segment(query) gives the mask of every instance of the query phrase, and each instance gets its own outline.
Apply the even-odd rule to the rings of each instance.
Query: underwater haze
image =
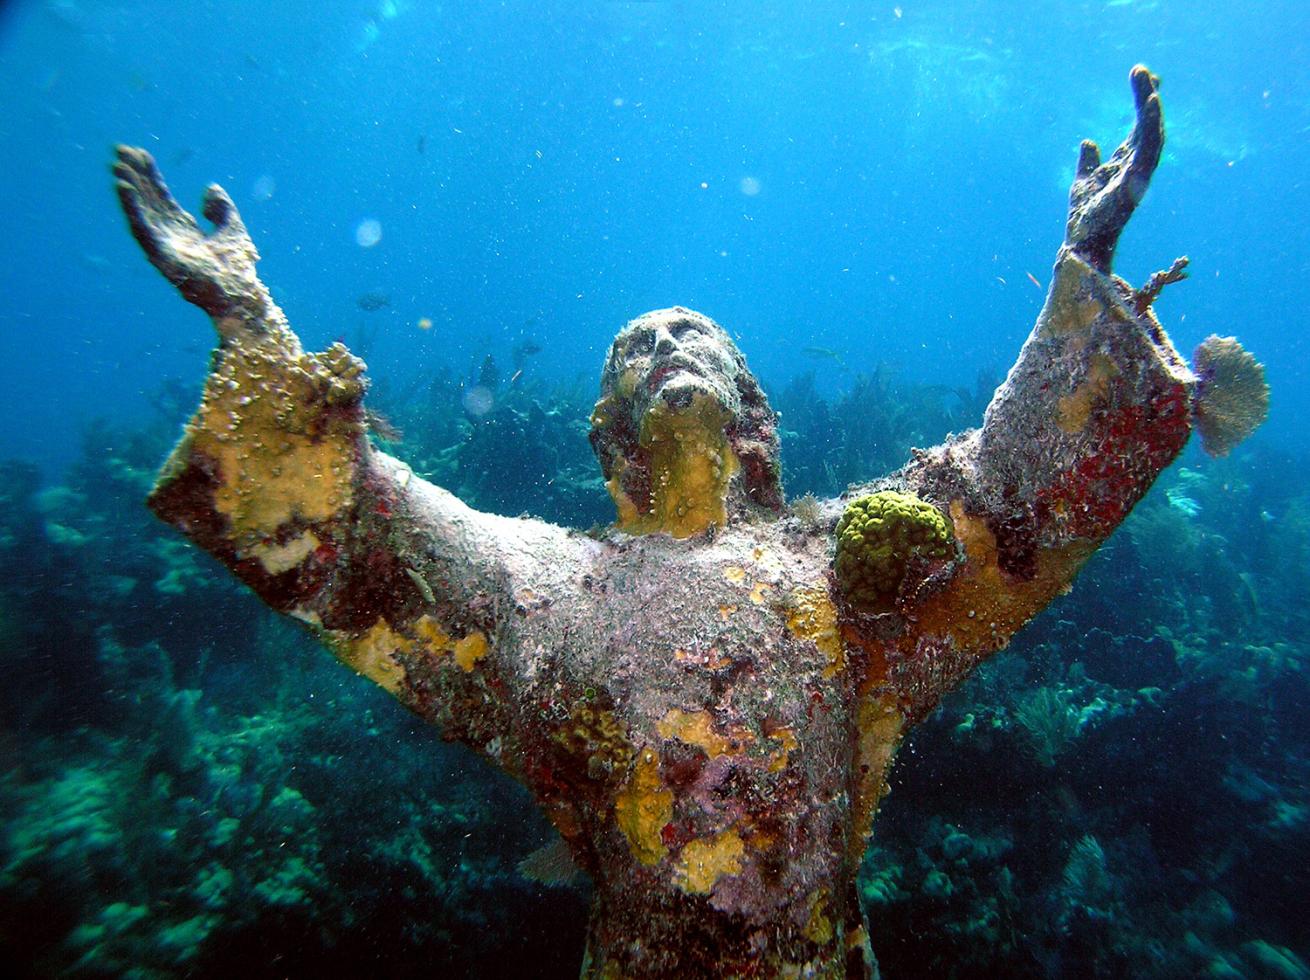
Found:
[[[1212,334],[1234,335],[1264,364],[1273,399],[1267,424],[1224,459],[1190,446],[1061,597],[915,731],[900,754],[859,882],[883,976],[1310,977],[1310,444],[1310,356],[1303,291],[1310,278],[1310,6],[1301,1],[1027,0],[850,3],[582,2],[10,2],[0,6],[0,132],[9,151],[0,197],[10,243],[0,270],[0,349],[10,422],[0,433],[0,758],[0,962],[10,976],[165,977],[342,975],[577,976],[590,888],[583,877],[520,864],[555,836],[522,788],[428,728],[266,608],[144,507],[155,473],[199,399],[214,331],[145,261],[120,212],[108,166],[118,142],[148,149],[183,206],[194,211],[211,181],[231,193],[262,256],[258,271],[309,350],[341,340],[368,363],[376,442],[476,508],[588,528],[615,516],[586,434],[607,347],[627,319],[677,304],[711,315],[736,339],[778,411],[787,497],[830,496],[903,465],[911,450],[975,426],[1043,308],[1082,138],[1110,153],[1134,123],[1128,71],[1139,62],[1161,77],[1168,143],[1150,189],[1120,242],[1114,271],[1136,286],[1185,253],[1191,277],[1167,288],[1153,308],[1181,352]]]

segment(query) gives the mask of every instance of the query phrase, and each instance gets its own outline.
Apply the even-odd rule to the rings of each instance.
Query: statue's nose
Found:
[[[677,347],[676,341],[666,329],[658,328],[656,335],[656,339],[655,350],[657,354],[671,354]]]

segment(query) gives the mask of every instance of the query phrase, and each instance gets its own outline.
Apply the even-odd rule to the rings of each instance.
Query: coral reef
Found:
[[[271,969],[268,937],[277,935],[303,971],[382,969],[399,976],[413,969],[407,950],[426,947],[426,960],[459,975],[477,971],[480,956],[451,937],[491,928],[510,938],[503,950],[514,970],[553,969],[542,934],[573,931],[573,947],[582,941],[583,899],[569,893],[556,903],[560,916],[525,934],[523,921],[537,894],[517,877],[500,839],[528,841],[551,831],[512,787],[488,779],[456,750],[413,733],[370,686],[346,685],[306,639],[215,574],[203,552],[155,533],[156,522],[142,519],[138,499],[173,427],[146,432],[93,429],[69,485],[40,491],[30,469],[10,468],[0,484],[12,506],[0,520],[0,561],[8,574],[0,591],[8,632],[0,636],[7,664],[26,663],[6,692],[3,734],[6,768],[0,787],[0,948],[20,976],[266,975]],[[199,608],[224,616],[225,629],[202,636],[182,625]],[[382,796],[392,801],[384,820],[359,821]],[[575,949],[561,949],[559,965],[576,969]],[[30,546],[30,557],[5,548],[4,541]],[[342,774],[343,758],[363,768]]]

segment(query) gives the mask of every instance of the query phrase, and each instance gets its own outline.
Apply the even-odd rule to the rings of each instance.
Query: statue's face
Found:
[[[713,395],[721,402],[742,367],[737,349],[725,331],[708,318],[691,311],[676,309],[646,315],[630,323],[616,340],[611,352],[611,367],[625,388],[629,388],[635,408],[644,413],[660,399],[671,409],[684,409],[696,392]]]
[[[591,441],[619,510],[619,528],[633,533],[664,531],[683,538],[757,506],[776,511],[782,508],[776,418],[732,338],[709,318],[682,307],[650,312],[630,322],[614,340],[604,368],[600,397],[593,411]]]

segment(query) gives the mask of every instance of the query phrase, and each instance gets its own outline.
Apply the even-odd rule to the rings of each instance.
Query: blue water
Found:
[[[139,418],[162,377],[194,378],[209,342],[208,326],[153,274],[124,232],[104,169],[114,142],[140,143],[157,156],[174,192],[190,207],[210,180],[232,192],[264,257],[261,271],[308,345],[376,333],[368,358],[377,377],[411,376],[531,337],[544,346],[541,370],[594,376],[616,327],[646,309],[678,303],[706,311],[738,335],[755,371],[776,386],[796,371],[799,347],[829,347],[857,367],[886,361],[915,378],[967,383],[980,368],[1005,369],[1038,308],[1056,246],[1079,139],[1115,146],[1132,120],[1126,72],[1138,60],[1162,76],[1170,141],[1157,180],[1121,246],[1118,271],[1136,283],[1183,252],[1192,257],[1192,282],[1168,292],[1158,311],[1185,352],[1211,332],[1236,333],[1266,362],[1277,395],[1267,438],[1297,439],[1308,390],[1300,292],[1310,260],[1310,231],[1302,217],[1310,123],[1310,10],[1294,0],[1235,6],[1221,2],[801,4],[605,3],[105,3],[56,0],[8,4],[0,16],[0,127],[10,160],[0,194],[11,242],[0,270],[0,341],[10,412],[0,451],[63,465],[89,417]],[[371,217],[384,235],[372,249],[356,245],[355,228]],[[370,289],[389,293],[391,306],[368,315],[355,302]]]
[[[978,419],[977,377],[1003,377],[1039,312],[1063,228],[1079,140],[1095,138],[1107,156],[1133,124],[1128,72],[1139,61],[1161,76],[1168,140],[1159,171],[1119,246],[1115,270],[1135,285],[1187,253],[1192,278],[1167,290],[1154,309],[1184,354],[1209,334],[1234,334],[1265,364],[1274,399],[1268,423],[1227,461],[1189,449],[1059,601],[918,730],[903,750],[860,884],[885,976],[1310,976],[1304,909],[1310,853],[1310,461],[1302,424],[1310,409],[1305,283],[1310,280],[1310,5],[1298,0],[797,3],[639,2],[113,2],[0,3],[0,228],[0,351],[7,418],[0,447],[0,970],[22,976],[576,975],[587,908],[586,886],[551,890],[516,873],[517,861],[553,835],[520,789],[432,734],[259,605],[141,506],[150,474],[188,413],[205,369],[213,328],[144,261],[118,210],[108,166],[116,142],[145,146],[189,209],[212,181],[231,192],[262,255],[260,273],[309,349],[342,339],[367,358],[377,404],[407,430],[395,452],[483,508],[592,524],[610,513],[586,454],[585,419],[610,339],[631,316],[678,303],[708,313],[735,335],[782,417],[790,492],[831,495]],[[481,424],[466,419],[459,399],[488,356],[527,377]],[[843,445],[862,445],[857,474],[841,469]],[[904,411],[869,404],[872,385]],[[554,486],[542,465],[572,467]]]

